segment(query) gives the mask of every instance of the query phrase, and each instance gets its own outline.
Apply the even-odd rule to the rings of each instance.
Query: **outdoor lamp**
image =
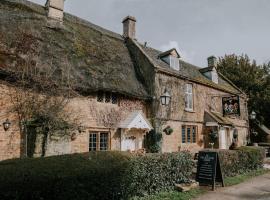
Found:
[[[4,130],[6,131],[10,128],[11,122],[10,123],[9,119],[5,119],[7,120],[3,123]]]
[[[250,119],[255,120],[256,118],[256,112],[254,111],[252,111],[250,115]]]
[[[164,94],[160,96],[162,106],[163,105],[169,105],[169,104],[171,97],[167,90],[165,88],[165,90]]]

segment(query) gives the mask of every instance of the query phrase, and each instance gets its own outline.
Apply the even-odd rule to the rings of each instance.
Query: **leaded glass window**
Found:
[[[196,143],[197,141],[197,126],[189,126],[185,125],[183,126],[182,127],[182,143]]]
[[[89,151],[106,151],[110,149],[110,141],[109,132],[90,132],[89,137]]]
[[[100,151],[104,151],[108,150],[108,133],[100,133]]]
[[[90,133],[89,140],[89,151],[97,151],[97,138],[98,134],[96,133]]]
[[[97,101],[99,102],[103,102],[104,100],[104,93],[102,92],[98,92],[97,95]]]
[[[112,104],[117,104],[118,100],[117,99],[117,94],[113,93],[112,94],[111,98],[112,100]]]
[[[105,94],[105,103],[110,103],[111,101],[111,93],[107,92]]]

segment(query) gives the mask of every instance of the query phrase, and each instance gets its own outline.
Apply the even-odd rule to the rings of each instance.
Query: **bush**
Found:
[[[221,167],[223,172],[224,177],[229,177],[249,172],[253,170],[258,170],[256,169],[262,168],[265,154],[264,149],[259,147],[241,147],[236,150],[221,150],[219,151],[219,155],[221,163]]]
[[[91,200],[100,199],[105,200],[110,199],[128,199],[129,197],[150,194],[163,190],[171,189],[176,182],[188,182],[191,175],[192,166],[191,155],[187,153],[155,154],[151,154],[143,156],[135,156],[127,153],[115,152],[98,152],[94,153],[80,154],[33,159],[19,159],[0,162],[0,200],[8,199],[29,200],[37,199],[50,200],[59,200],[63,199],[68,200]]]

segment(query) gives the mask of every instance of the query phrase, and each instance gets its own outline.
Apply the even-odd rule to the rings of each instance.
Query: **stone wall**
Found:
[[[155,108],[159,129],[162,130],[167,126],[171,126],[174,130],[173,134],[168,136],[164,134],[162,147],[164,152],[178,151],[180,149],[196,151],[199,149],[204,147],[204,139],[205,139],[203,127],[204,123],[204,115],[205,111],[213,111],[222,113],[222,96],[234,95],[206,86],[189,81],[181,79],[161,73],[156,75],[156,82],[157,88],[155,97],[160,97],[164,93],[165,87],[170,93],[172,98],[169,106],[161,106],[159,98],[156,99]],[[241,116],[228,117],[227,119],[233,123],[238,130],[239,136],[239,145],[246,145],[246,137],[248,133],[248,117],[247,104],[245,96],[240,96],[240,102]],[[197,144],[181,144],[181,129],[182,125],[196,125],[198,128],[198,140]],[[194,107],[193,111],[185,111],[185,98],[184,87],[186,83],[191,83],[193,86],[193,101]]]
[[[96,94],[88,97],[79,97],[71,99],[66,109],[73,115],[70,117],[77,121],[81,124],[82,130],[77,130],[64,137],[60,137],[56,135],[48,136],[45,156],[84,152],[89,152],[89,131],[104,131],[110,133],[110,146],[111,150],[120,150],[120,135],[117,126],[120,121],[124,119],[132,112],[136,110],[142,110],[147,115],[148,113],[146,103],[143,101],[121,96],[118,97],[118,102],[117,104],[97,102]],[[12,102],[10,98],[12,92],[14,92],[14,89],[1,83],[0,88],[0,134],[0,160],[3,160],[13,158],[17,158],[25,154],[26,150],[26,144],[18,126],[19,121],[16,117],[16,113],[12,112]],[[36,147],[34,151],[34,156],[37,157],[41,156],[42,150],[41,142],[43,138],[42,136],[37,136]],[[11,127],[8,131],[4,131],[2,123],[8,118],[12,122]]]
[[[17,158],[21,156],[24,147],[22,143],[23,138],[22,137],[19,130],[18,121],[15,114],[10,112],[12,108],[10,93],[11,92],[10,88],[2,84],[0,84],[0,135],[0,160],[10,159],[13,158]],[[6,132],[4,129],[3,124],[6,120],[8,118],[11,123],[10,130],[9,128]]]

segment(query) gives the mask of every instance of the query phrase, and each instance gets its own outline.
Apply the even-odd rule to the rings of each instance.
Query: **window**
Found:
[[[89,139],[89,151],[105,151],[109,150],[109,133],[107,132],[90,132]]]
[[[107,103],[111,102],[111,93],[106,92],[105,95],[105,103]]]
[[[103,102],[104,100],[104,93],[102,92],[98,92],[97,97],[97,101],[99,102]]]
[[[189,111],[193,111],[193,88],[192,84],[186,84],[185,87],[185,110]]]
[[[89,151],[96,151],[97,149],[97,133],[90,133],[89,140]]]
[[[168,64],[172,68],[179,71],[180,65],[179,58],[178,58],[174,56],[170,55],[168,56],[162,57],[162,60]]]
[[[108,133],[100,133],[100,151],[104,151],[108,150]]]
[[[171,56],[170,57],[170,67],[176,70],[179,70],[179,59],[177,57]]]
[[[196,143],[197,141],[197,126],[182,126],[182,143]]]
[[[118,95],[115,93],[107,92],[105,93],[101,91],[97,93],[97,102],[105,103],[103,102],[108,103],[117,104],[118,102]]]
[[[117,104],[118,100],[117,102],[117,95],[113,93],[112,94],[112,98],[111,96],[112,102],[112,104]]]

